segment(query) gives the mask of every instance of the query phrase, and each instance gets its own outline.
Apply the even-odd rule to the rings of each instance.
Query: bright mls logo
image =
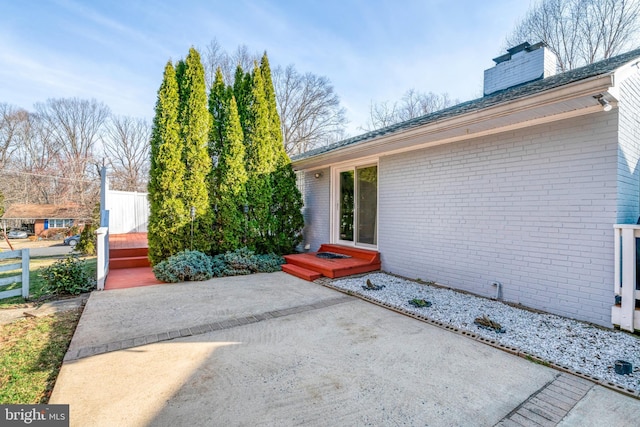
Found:
[[[23,426],[27,425],[31,426],[54,427],[69,427],[69,405],[0,405],[0,425],[9,427],[16,426]]]

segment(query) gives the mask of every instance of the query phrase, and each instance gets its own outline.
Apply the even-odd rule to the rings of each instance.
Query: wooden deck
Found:
[[[288,255],[284,257],[287,263],[282,266],[282,270],[297,277],[312,281],[322,276],[333,278],[337,278],[379,270],[381,266],[380,255],[377,251],[363,249],[340,245],[322,244],[318,251],[309,253]],[[316,255],[321,252],[326,252],[346,255],[350,258],[324,259]]]
[[[105,283],[105,290],[118,289],[160,284],[164,283],[157,280],[152,272],[148,258],[148,248],[147,233],[129,233],[125,234],[113,234],[109,235],[109,271]]]
[[[147,233],[128,233],[124,234],[109,234],[109,244],[110,250],[126,249],[135,248],[148,248]]]

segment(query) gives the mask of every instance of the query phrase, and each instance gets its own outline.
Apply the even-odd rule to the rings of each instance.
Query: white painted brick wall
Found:
[[[622,83],[621,88],[621,99],[619,103],[619,123],[620,127],[618,169],[618,223],[635,224],[640,214],[639,198],[640,186],[639,173],[638,169],[640,156],[640,76],[637,74]]]
[[[613,257],[613,225],[617,220],[617,177],[618,149],[616,141],[617,108],[608,113],[600,112],[582,117],[478,139],[384,157],[379,162],[379,244],[384,270],[411,278],[421,278],[485,296],[496,295],[490,282],[501,281],[505,300],[570,317],[610,326],[610,308],[612,303]],[[637,206],[637,177],[635,201]]]
[[[316,251],[322,243],[329,243],[330,239],[330,171],[328,168],[321,171],[317,170],[305,173],[304,213],[305,225],[303,232],[303,247],[309,243],[311,251]],[[322,172],[322,177],[315,179],[315,173]]]
[[[541,78],[550,76],[556,74],[557,61],[556,56],[549,50],[545,46],[530,52],[522,51],[514,54],[510,60],[503,62],[497,64],[493,67],[484,71],[484,94],[487,95],[506,88]]]

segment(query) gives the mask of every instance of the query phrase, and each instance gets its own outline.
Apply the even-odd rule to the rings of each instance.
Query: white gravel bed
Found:
[[[550,314],[540,314],[510,306],[498,301],[475,296],[436,286],[414,282],[383,273],[375,273],[360,277],[332,280],[331,285],[383,302],[498,342],[503,345],[517,348],[546,360],[605,381],[611,382],[632,390],[640,391],[640,338],[621,331],[604,329],[590,324]],[[500,333],[481,328],[474,324],[474,320],[484,315],[500,324],[507,331]],[[617,359],[632,363],[633,371],[630,375],[615,374],[614,363]],[[430,307],[416,308],[408,303],[415,298],[432,302]],[[368,278],[376,286],[385,285],[381,290],[363,290]]]

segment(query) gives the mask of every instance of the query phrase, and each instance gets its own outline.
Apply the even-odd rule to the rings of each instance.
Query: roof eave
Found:
[[[554,113],[524,120],[515,118],[524,116],[527,111],[542,110],[553,105],[567,104],[572,100],[588,97],[613,89],[616,80],[613,73],[607,73],[574,82],[531,95],[508,101],[479,110],[466,113],[384,135],[313,156],[293,161],[292,165],[297,170],[318,168],[348,160],[374,155],[388,154],[458,141],[533,125],[591,113],[601,109],[595,100],[579,109],[557,108]],[[501,125],[488,129],[484,129],[491,121]],[[617,99],[613,90],[612,95]],[[510,117],[515,119],[510,122]]]

